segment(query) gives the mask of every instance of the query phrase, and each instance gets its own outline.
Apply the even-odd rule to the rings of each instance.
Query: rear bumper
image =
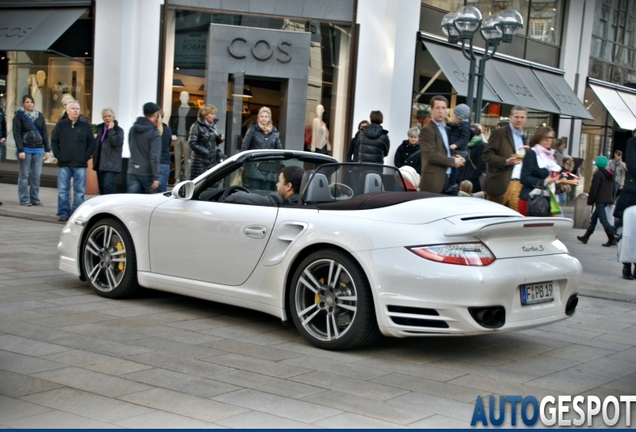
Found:
[[[565,311],[567,300],[577,292],[582,271],[579,261],[566,254],[519,258],[499,259],[487,267],[474,267],[436,263],[419,257],[405,249],[393,248],[369,253],[361,262],[372,262],[376,264],[373,268],[365,268],[372,287],[378,323],[383,334],[398,337],[444,335],[472,335],[532,328],[568,318]],[[521,304],[520,285],[557,280],[559,287],[552,302],[525,306]],[[496,329],[486,328],[477,323],[469,312],[468,307],[482,307],[499,306],[505,308],[505,325]],[[399,318],[411,318],[417,320],[418,325],[405,325],[396,323],[406,321]],[[394,311],[411,307],[406,314]]]

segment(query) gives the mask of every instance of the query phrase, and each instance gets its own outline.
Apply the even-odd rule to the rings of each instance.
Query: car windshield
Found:
[[[397,167],[375,164],[353,163],[331,163],[322,165],[314,170],[306,171],[301,186],[301,197],[300,201],[304,204],[311,204],[347,200],[360,195],[384,191],[407,191],[404,180]]]
[[[194,199],[208,201],[221,199],[221,193],[231,187],[261,195],[267,195],[276,191],[276,185],[280,171],[287,166],[298,166],[306,172],[314,170],[323,164],[331,161],[325,158],[313,158],[277,155],[273,156],[269,155],[249,158],[241,162],[229,164],[212,173],[203,180],[197,183]]]

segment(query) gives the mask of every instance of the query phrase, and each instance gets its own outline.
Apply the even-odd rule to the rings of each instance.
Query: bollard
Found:
[[[580,193],[575,199],[574,211],[573,220],[573,227],[576,228],[586,229],[589,225],[590,216],[591,212],[591,207],[587,205],[588,193]]]

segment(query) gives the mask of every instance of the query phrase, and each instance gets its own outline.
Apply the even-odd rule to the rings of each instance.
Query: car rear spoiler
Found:
[[[487,238],[494,234],[498,237],[513,237],[538,236],[550,234],[554,236],[560,232],[573,227],[573,222],[571,219],[558,217],[524,217],[512,218],[508,217],[486,218],[473,218],[464,216],[450,218],[446,219],[455,225],[444,230],[445,237],[475,236],[481,238]]]

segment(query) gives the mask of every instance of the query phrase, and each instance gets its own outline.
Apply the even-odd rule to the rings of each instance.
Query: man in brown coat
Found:
[[[422,128],[419,137],[419,143],[421,155],[421,171],[420,190],[436,193],[445,192],[451,195],[457,195],[457,188],[451,189],[452,185],[450,184],[452,168],[457,168],[463,166],[464,160],[461,156],[451,157],[446,123],[448,100],[442,96],[435,96],[431,99],[430,106],[431,121]]]
[[[482,158],[488,165],[485,182],[485,190],[488,200],[508,206],[517,212],[519,195],[522,186],[520,182],[521,165],[526,148],[523,133],[523,128],[527,119],[527,110],[520,106],[513,106],[510,115],[510,125],[498,128],[493,131],[483,152]]]

